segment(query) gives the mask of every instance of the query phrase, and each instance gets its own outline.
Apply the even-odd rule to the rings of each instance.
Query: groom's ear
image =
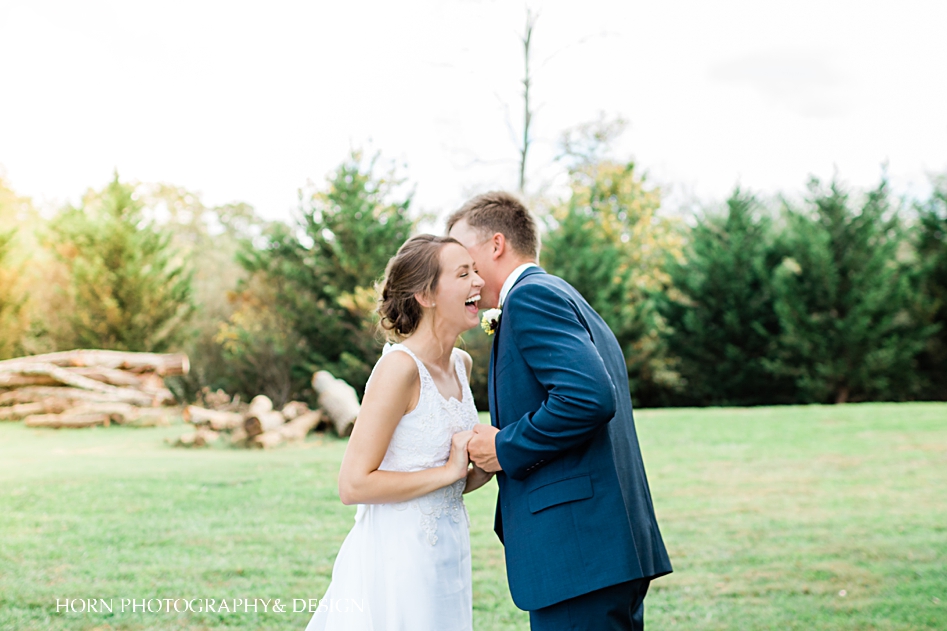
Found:
[[[493,235],[492,240],[492,249],[491,258],[494,260],[498,260],[503,255],[507,248],[506,238],[504,234],[498,232]]]

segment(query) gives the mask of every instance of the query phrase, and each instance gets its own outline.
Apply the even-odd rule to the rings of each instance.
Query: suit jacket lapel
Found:
[[[491,349],[488,376],[488,394],[492,425],[500,429],[499,418],[499,410],[496,377],[496,367],[500,345],[500,338],[503,321],[502,312],[497,329],[494,334],[493,344]],[[514,288],[523,278],[536,273],[545,273],[545,270],[537,266],[524,270],[513,286]],[[508,301],[509,295],[506,296]]]
[[[498,407],[496,403],[497,395],[496,389],[495,374],[497,347],[497,341],[499,333],[499,327],[493,337],[493,342],[490,354],[488,377],[488,386],[489,404],[491,415],[491,422],[493,426],[499,428],[498,413]]]

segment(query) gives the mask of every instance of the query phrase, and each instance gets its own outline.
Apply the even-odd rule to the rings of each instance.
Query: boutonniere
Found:
[[[499,321],[503,310],[495,308],[484,311],[481,321],[481,326],[488,335],[493,335],[496,331],[499,325]]]

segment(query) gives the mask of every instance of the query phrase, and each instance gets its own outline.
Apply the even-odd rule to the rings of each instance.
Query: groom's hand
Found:
[[[474,434],[470,439],[467,445],[468,452],[470,459],[476,466],[489,473],[493,473],[502,470],[496,455],[496,434],[500,431],[491,425],[479,424],[473,428]]]

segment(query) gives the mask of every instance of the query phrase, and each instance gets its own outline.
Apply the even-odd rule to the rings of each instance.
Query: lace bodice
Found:
[[[384,352],[402,351],[414,358],[420,377],[420,392],[417,406],[401,419],[392,436],[388,449],[379,469],[391,471],[416,471],[445,464],[449,458],[452,436],[456,433],[471,429],[479,422],[461,354],[455,348],[453,355],[455,370],[462,388],[462,400],[454,398],[445,399],[438,389],[425,365],[412,351],[402,344],[386,345]],[[410,507],[417,508],[421,512],[420,524],[430,545],[436,544],[437,519],[447,515],[457,524],[462,517],[470,522],[461,496],[467,480],[461,479],[452,484],[420,497],[391,505],[400,511]]]

